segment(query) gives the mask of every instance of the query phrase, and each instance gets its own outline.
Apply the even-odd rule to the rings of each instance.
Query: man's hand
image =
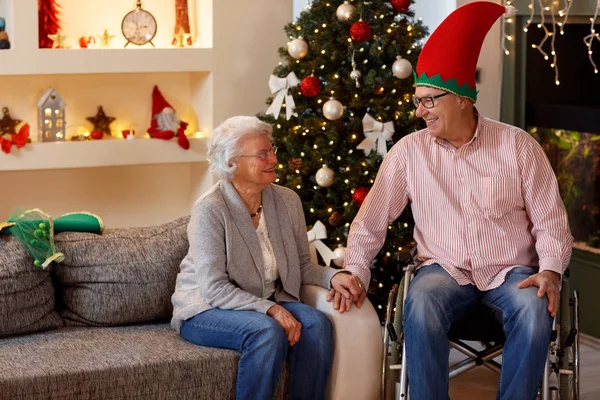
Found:
[[[539,288],[537,295],[540,299],[547,293],[549,303],[548,310],[552,317],[555,317],[559,307],[559,293],[560,275],[552,271],[546,270],[539,273],[532,275],[517,285],[518,288],[523,289],[531,286],[535,286]]]
[[[350,310],[353,301],[359,309],[366,298],[366,290],[363,286],[362,281],[357,276],[344,273],[338,273],[332,278],[331,283],[333,288],[329,293],[326,300],[329,302],[333,301],[333,307],[341,313]]]
[[[294,346],[300,339],[302,324],[294,318],[291,313],[281,306],[276,304],[267,309],[267,315],[273,318],[281,325],[285,332],[290,346]]]

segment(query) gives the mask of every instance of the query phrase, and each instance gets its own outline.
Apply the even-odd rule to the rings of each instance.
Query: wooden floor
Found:
[[[495,400],[499,375],[486,368],[478,367],[450,381],[450,396],[453,399],[466,400]],[[580,367],[581,379],[580,388],[581,400],[596,400],[600,399],[600,340],[584,336],[582,336],[580,346]],[[450,358],[451,362],[461,361],[461,355],[453,350]]]

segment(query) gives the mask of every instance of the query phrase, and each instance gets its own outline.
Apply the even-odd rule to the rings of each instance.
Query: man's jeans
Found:
[[[548,297],[537,298],[538,287],[517,288],[517,284],[538,271],[528,267],[517,267],[509,272],[504,283],[498,288],[482,292],[472,285],[461,286],[437,263],[419,269],[409,287],[409,293],[405,303],[403,319],[407,353],[407,368],[411,400],[429,400],[448,399],[449,377],[449,344],[447,335],[452,324],[468,315],[479,301],[496,312],[503,324],[506,341],[504,348],[500,382],[497,399],[516,400],[523,399],[530,400],[535,399],[548,354],[552,323],[552,318],[547,309]]]
[[[183,322],[180,333],[183,338],[193,343],[203,346],[233,349],[242,353],[238,366],[236,393],[236,400],[272,400],[284,361],[288,357],[290,374],[289,388],[290,396],[285,398],[303,400],[323,400],[332,361],[332,324],[322,312],[301,303],[289,302],[279,304],[292,314],[302,325],[300,340],[294,346],[289,347],[286,335],[282,327],[271,317],[255,311],[237,311],[214,308],[203,312]]]

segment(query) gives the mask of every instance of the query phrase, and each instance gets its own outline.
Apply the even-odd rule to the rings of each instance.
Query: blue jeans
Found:
[[[501,375],[497,399],[516,400],[523,399],[534,400],[541,380],[548,351],[553,319],[547,310],[548,302],[547,296],[537,298],[537,287],[519,289],[516,285],[538,271],[528,267],[517,267],[509,272],[504,283],[498,288],[482,292],[472,285],[460,286],[438,263],[419,269],[409,287],[403,315],[407,357],[407,368],[411,400],[427,400],[448,399],[449,375],[449,364],[448,360],[450,349],[447,335],[452,324],[472,312],[479,301],[493,310],[501,319],[506,339],[504,348]]]
[[[236,400],[272,400],[283,364],[287,356],[290,370],[289,391],[289,399],[324,399],[327,382],[332,362],[332,325],[328,318],[319,310],[301,303],[289,302],[280,304],[302,324],[300,340],[293,346],[289,348],[287,338],[283,329],[275,320],[267,315],[254,311],[225,310],[214,308],[203,312],[183,322],[180,333],[183,338],[197,345],[237,350],[242,353],[238,365],[236,388]]]

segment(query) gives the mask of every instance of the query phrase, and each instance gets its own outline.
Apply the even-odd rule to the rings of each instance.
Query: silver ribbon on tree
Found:
[[[377,147],[377,151],[381,156],[385,156],[387,153],[387,146],[386,141],[391,139],[395,131],[393,122],[387,122],[383,123],[374,119],[370,114],[366,113],[362,121],[365,138],[356,148],[360,150],[364,150],[365,155],[369,155],[375,147]]]
[[[298,79],[294,72],[290,72],[285,78],[280,78],[274,75],[271,75],[269,81],[269,86],[272,94],[275,96],[272,103],[266,112],[266,114],[271,114],[276,119],[278,119],[284,100],[286,105],[286,119],[289,120],[293,115],[297,117],[297,113],[294,113],[295,105],[293,97],[290,93],[290,89],[298,85]]]
[[[327,239],[327,234],[325,225],[321,222],[317,221],[311,230],[307,232],[311,257],[311,261],[318,266],[317,252],[319,253],[327,266],[330,266],[331,261],[337,257],[335,253],[322,242],[321,239]]]

